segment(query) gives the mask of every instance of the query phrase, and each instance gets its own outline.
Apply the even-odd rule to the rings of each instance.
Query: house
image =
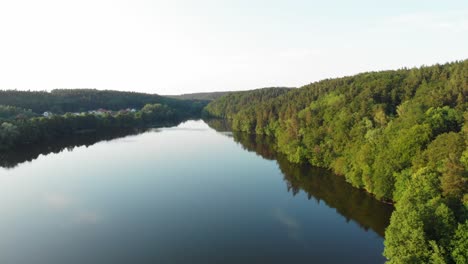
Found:
[[[100,108],[101,109],[88,111],[88,113],[95,115],[99,115],[112,114],[112,111]]]
[[[52,113],[50,112],[44,112],[43,115],[45,117],[51,117],[52,115]]]

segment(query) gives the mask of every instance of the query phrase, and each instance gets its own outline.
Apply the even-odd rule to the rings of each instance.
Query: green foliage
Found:
[[[5,121],[11,120],[24,119],[29,118],[35,116],[35,115],[31,110],[27,110],[22,108],[11,106],[0,105],[0,122]]]
[[[59,114],[63,114],[69,112],[82,112],[102,108],[117,111],[122,109],[131,108],[140,109],[147,104],[163,104],[179,112],[179,114],[189,116],[200,115],[202,109],[209,102],[206,100],[181,100],[173,98],[165,97],[154,94],[148,94],[132,92],[125,92],[106,90],[84,89],[57,89],[50,92],[42,91],[32,91],[0,90],[0,105],[7,105],[27,109],[31,109],[33,112],[41,114],[47,111]],[[0,120],[2,111],[0,108]]]
[[[173,98],[177,99],[186,100],[194,100],[211,101],[219,98],[231,92],[227,91],[222,91],[220,92],[212,92],[196,93],[177,95],[166,95],[165,97]]]
[[[444,202],[440,195],[440,184],[439,175],[435,172],[427,168],[423,168],[414,174],[410,182],[396,206],[396,210],[391,218],[391,222],[386,231],[385,251],[384,254],[389,259],[389,263],[446,263],[451,261],[451,257],[449,254],[451,247],[450,242],[454,231],[456,220],[453,212]]]
[[[225,95],[217,99],[213,102],[208,105],[204,110],[206,116],[227,118],[228,119],[232,119],[234,115],[243,109],[247,108],[255,104],[258,104],[276,97],[288,92],[291,89],[285,88],[265,88],[251,91],[233,92]],[[244,130],[253,129],[249,126],[243,126]]]
[[[13,146],[14,142],[15,139],[18,138],[19,133],[18,128],[18,127],[10,123],[4,122],[0,125],[0,149],[5,148],[9,148]]]
[[[452,246],[452,256],[455,263],[460,264],[464,263],[468,263],[468,221],[464,222],[466,223],[460,224],[459,224],[457,229],[453,240],[451,244]]]
[[[430,251],[428,247],[428,243],[423,228],[423,222],[417,213],[413,212],[405,212],[404,214],[398,210],[392,214],[390,226],[386,230],[385,250],[384,252],[385,256],[389,259],[388,263],[394,264],[423,263],[427,263],[430,255]],[[402,226],[399,227],[394,223],[398,223]]]
[[[463,114],[460,112],[448,106],[438,107],[436,108],[432,107],[427,110],[425,114],[427,119],[426,122],[430,124],[432,130],[434,135],[438,135],[445,132],[454,131],[458,132],[460,130],[463,123]]]
[[[12,90],[0,91],[0,149],[12,148],[16,146],[51,140],[82,131],[93,130],[129,128],[156,125],[166,122],[176,122],[184,119],[200,117],[202,109],[209,101],[199,100],[181,100],[157,95],[129,92],[103,91],[91,89],[58,89],[51,92],[16,91]],[[114,110],[112,114],[102,114],[95,115],[86,112],[98,109]],[[138,112],[122,110],[130,108],[143,109]],[[54,114],[46,118],[41,116],[45,112],[51,112]]]
[[[261,90],[229,94],[210,103],[204,110],[206,114],[231,120],[233,130],[271,135],[276,138],[276,149],[285,155],[290,162],[307,162],[313,165],[332,169],[343,176],[355,187],[363,188],[380,199],[397,201],[397,207],[388,230],[385,253],[391,263],[466,263],[462,253],[456,253],[450,242],[453,238],[458,225],[467,219],[468,189],[468,100],[468,60],[412,69],[365,73],[343,78],[325,80],[294,89],[282,91],[279,95],[277,90]],[[461,239],[457,248],[466,249],[466,240]]]
[[[157,104],[147,104],[140,111],[134,112],[124,110],[111,114],[74,114],[54,115],[50,117],[34,117],[26,119],[17,119],[0,123],[0,150],[10,149],[17,146],[53,140],[84,131],[111,130],[118,129],[123,129],[161,125],[165,123],[172,123],[180,121],[186,118],[186,114],[179,114],[179,112],[165,105]]]

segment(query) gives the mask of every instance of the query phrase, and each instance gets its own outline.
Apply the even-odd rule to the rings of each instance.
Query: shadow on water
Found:
[[[80,133],[53,141],[47,142],[43,142],[39,144],[34,144],[25,146],[21,146],[5,152],[0,152],[0,167],[9,169],[14,168],[19,165],[26,162],[30,162],[36,159],[41,155],[47,155],[53,153],[57,154],[66,150],[71,151],[75,148],[83,146],[89,147],[99,142],[112,140],[142,133],[147,130],[126,130],[111,130],[95,132]]]
[[[47,155],[52,153],[56,154],[66,150],[71,151],[75,148],[84,146],[88,147],[103,141],[108,141],[133,135],[137,135],[149,131],[151,128],[141,128],[135,129],[121,128],[123,129],[105,130],[80,133],[50,141],[16,147],[15,149],[6,151],[0,151],[0,167],[8,169],[14,168],[23,163],[32,161],[36,159],[41,155]],[[176,126],[182,122],[175,122],[173,123],[169,123],[159,126],[153,127],[152,131],[158,131],[157,128]]]
[[[393,206],[379,202],[366,192],[353,187],[345,181],[344,177],[338,176],[325,169],[315,167],[305,164],[295,164],[290,162],[282,155],[275,150],[275,142],[273,138],[260,135],[253,135],[244,133],[230,132],[229,124],[222,120],[210,120],[205,122],[212,128],[226,136],[231,137],[247,151],[255,153],[265,159],[276,161],[284,176],[288,192],[295,195],[304,190],[309,199],[324,203],[333,208],[348,221],[354,221],[365,230],[372,229],[383,238],[385,229],[388,225]],[[0,152],[0,167],[7,168],[13,168],[22,163],[35,160],[41,155],[46,155],[52,153],[59,153],[66,150],[70,151],[77,147],[84,146],[88,147],[102,141],[108,141],[146,132],[147,129],[129,130],[105,131],[79,134],[51,142],[26,146],[7,152]]]
[[[291,192],[293,196],[297,195],[301,190],[307,194],[308,198],[319,202],[323,201],[330,207],[335,208],[337,212],[349,221],[353,221],[366,230],[371,229],[384,238],[385,228],[389,225],[390,217],[394,209],[392,205],[385,204],[377,200],[365,191],[354,188],[347,182],[344,177],[336,175],[328,170],[321,168],[311,166],[307,164],[297,164],[289,162],[286,157],[275,150],[275,143],[274,138],[262,135],[255,135],[235,132],[231,134],[224,133],[230,130],[229,124],[222,120],[204,120],[208,125],[217,131],[223,134],[231,137],[246,150],[255,153],[265,159],[276,161],[284,176],[288,192]]]

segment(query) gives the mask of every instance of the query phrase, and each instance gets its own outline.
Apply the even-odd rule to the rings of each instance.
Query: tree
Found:
[[[452,242],[452,256],[455,263],[459,264],[468,263],[468,219],[465,223],[461,224],[459,224]]]

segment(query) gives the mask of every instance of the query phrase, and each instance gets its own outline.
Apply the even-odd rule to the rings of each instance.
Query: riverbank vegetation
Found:
[[[198,115],[203,107],[210,101],[206,100],[182,100],[161,96],[156,94],[152,94],[106,90],[86,89],[55,89],[50,92],[44,91],[29,91],[7,90],[0,90],[0,105],[12,106],[24,109],[29,109],[35,113],[51,112],[57,114],[85,112],[102,108],[108,110],[117,111],[129,108],[141,109],[147,104],[158,104],[165,105],[187,116]]]
[[[341,175],[354,187],[366,190],[380,200],[396,204],[386,235],[384,254],[391,263],[468,263],[468,60],[419,68],[365,73],[342,78],[324,80],[295,89],[283,88],[269,88],[225,94],[207,105],[208,101],[198,100],[181,100],[146,94],[83,89],[75,90],[56,90],[49,92],[0,91],[0,152],[40,142],[49,142],[79,133],[158,126],[200,116],[201,112],[206,116],[227,119],[232,130],[269,136],[280,155],[293,163],[308,163],[314,166],[328,168]]]
[[[206,105],[208,101],[192,100],[182,100],[167,98],[156,95],[110,91],[86,90],[55,90],[50,93],[46,92],[0,91],[0,102],[9,105],[0,105],[0,150],[6,150],[21,146],[33,144],[40,142],[49,142],[78,133],[158,126],[176,123],[187,119],[200,117],[201,109]]]
[[[274,136],[277,150],[285,155],[289,161],[300,163],[306,162],[316,166],[329,168],[342,175],[355,187],[364,189],[383,201],[396,202],[396,210],[391,217],[391,223],[386,232],[385,250],[384,255],[389,259],[389,263],[468,263],[468,113],[467,109],[468,87],[468,60],[418,68],[366,73],[353,76],[316,82],[297,89],[282,91],[267,89],[229,94],[210,103],[204,110],[204,115],[228,119],[234,130]]]

